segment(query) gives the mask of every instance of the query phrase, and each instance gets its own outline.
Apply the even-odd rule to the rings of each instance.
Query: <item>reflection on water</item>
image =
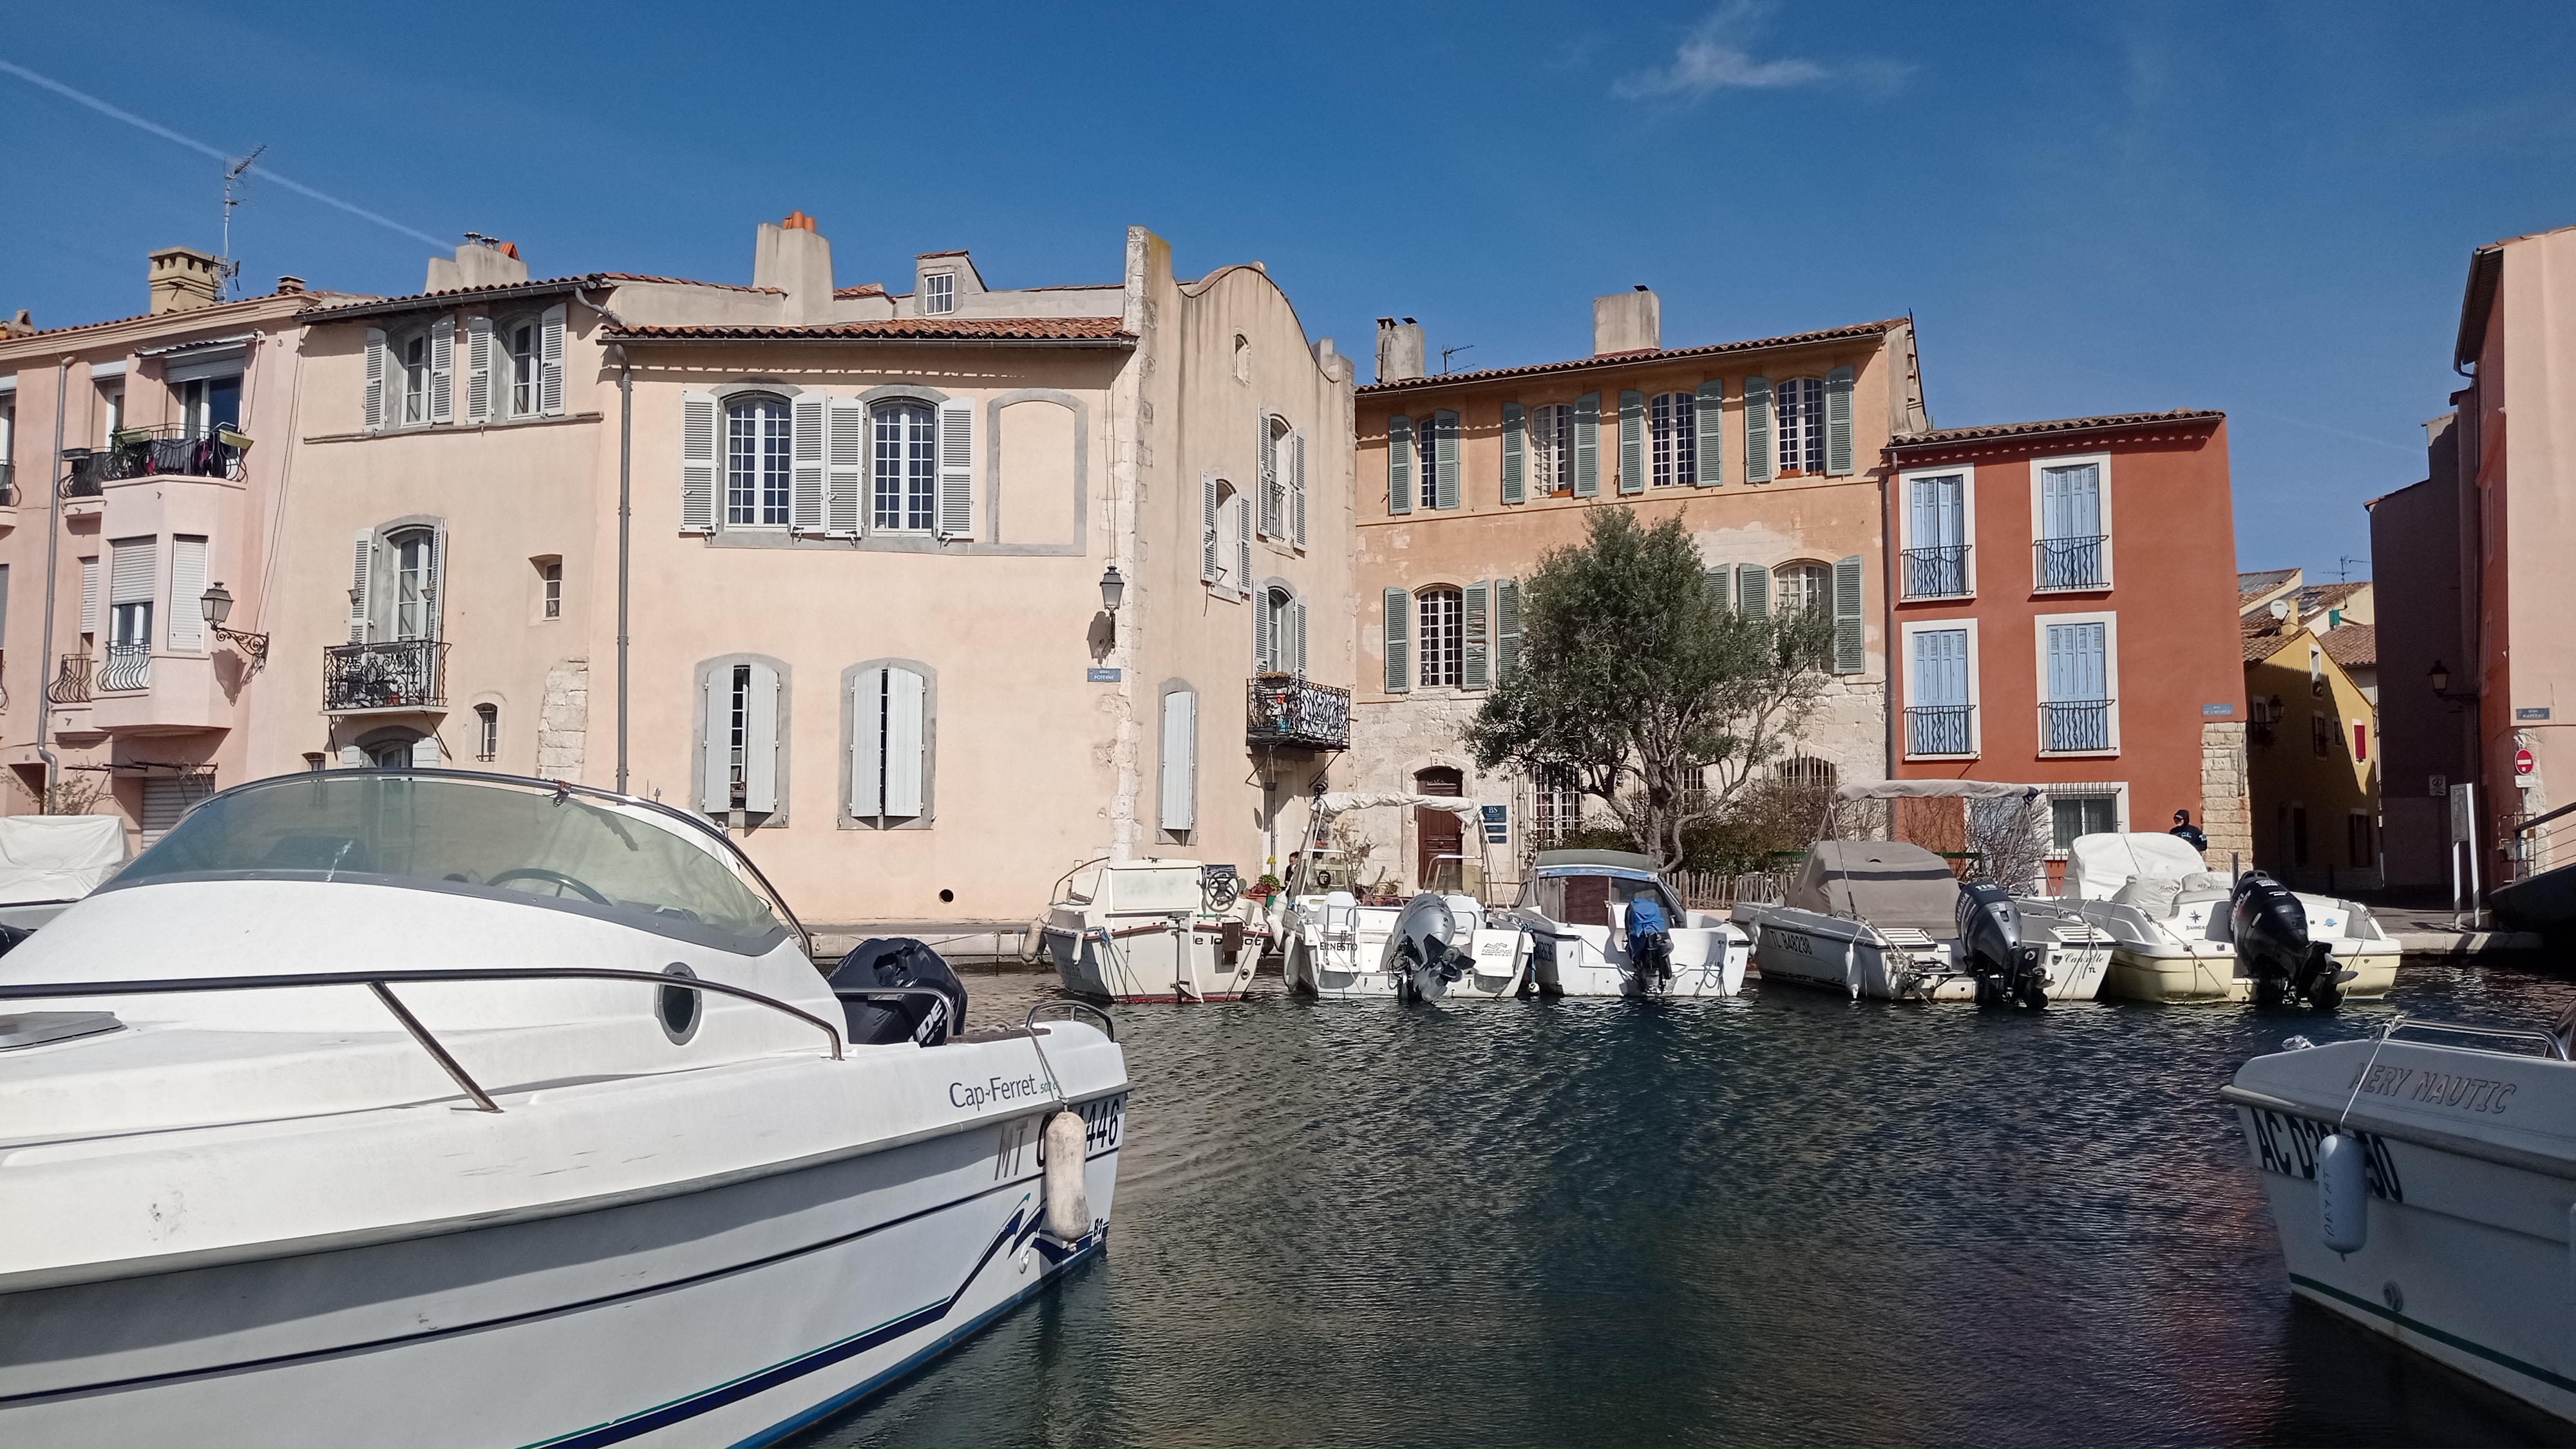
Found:
[[[2576,1443],[2563,1427],[2292,1299],[2233,1120],[2214,1095],[2238,1064],[2299,1032],[2319,1041],[2366,1033],[2388,1008],[2261,1016],[2243,1007],[2071,1006],[2030,1014],[1862,1003],[1776,985],[1738,1001],[1304,1005],[1283,998],[1241,1004],[1120,1010],[1133,1087],[1109,1254],[927,1371],[816,1435],[823,1444],[1792,1443]],[[2435,1016],[2520,1023],[2555,1015],[2570,989],[2553,977],[2409,964],[2396,1004]],[[971,976],[976,1018],[991,1021],[1053,994],[1052,978]]]

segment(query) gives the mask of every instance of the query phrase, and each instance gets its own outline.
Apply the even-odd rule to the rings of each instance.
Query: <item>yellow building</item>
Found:
[[[2295,888],[2343,892],[2374,889],[2381,884],[2378,755],[2374,705],[2313,628],[2264,613],[2246,621],[2243,649],[2251,717],[2248,739],[2249,794],[2253,805],[2255,853],[2248,865],[2268,870]]]

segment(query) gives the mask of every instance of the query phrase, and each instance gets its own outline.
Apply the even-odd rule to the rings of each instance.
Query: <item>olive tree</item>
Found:
[[[1811,714],[1833,645],[1833,623],[1821,610],[1748,614],[1726,607],[1677,517],[1644,527],[1626,507],[1594,509],[1585,542],[1551,550],[1523,585],[1520,648],[1514,668],[1495,685],[1463,736],[1480,770],[1512,766],[1531,776],[1554,771],[1603,804],[1662,869],[1683,857],[1683,831],[1723,814],[1760,768],[1781,755]]]

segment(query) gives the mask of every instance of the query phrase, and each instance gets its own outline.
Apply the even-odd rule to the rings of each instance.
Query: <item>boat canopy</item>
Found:
[[[1638,872],[1650,877],[1656,872],[1653,857],[1638,853],[1595,849],[1570,849],[1538,852],[1534,867],[1543,872],[1580,873],[1596,873],[1602,869]]]
[[[2201,854],[2180,837],[2161,833],[2095,833],[2078,836],[2070,845],[2065,875],[2065,894],[2070,897],[2093,900],[2109,900],[2133,878],[2176,879],[2206,872],[2208,868]]]
[[[1914,928],[1945,939],[1955,933],[1958,883],[1949,865],[1928,849],[1906,842],[1858,841],[1818,841],[1811,847],[1800,877],[1785,894],[1786,906],[1865,921],[1878,928]]]
[[[1843,785],[1834,792],[1836,800],[1956,798],[1972,800],[2036,797],[2041,791],[2041,786],[1947,779],[1919,779],[1915,780],[1893,780]]]
[[[1393,792],[1332,792],[1315,798],[1313,809],[1316,816],[1329,817],[1353,810],[1380,807],[1421,807],[1445,810],[1472,822],[1481,821],[1481,803],[1455,796],[1432,796]]]
[[[22,815],[0,818],[0,905],[71,900],[85,896],[114,874],[126,861],[124,826],[118,817],[99,815]]]

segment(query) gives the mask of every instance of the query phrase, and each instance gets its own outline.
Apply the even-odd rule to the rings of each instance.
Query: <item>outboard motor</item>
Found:
[[[871,997],[843,995],[842,1002],[848,1037],[852,1044],[889,1044],[909,1039],[923,1046],[937,1045],[963,1029],[967,999],[965,988],[950,966],[925,943],[911,938],[871,938],[848,951],[827,978],[837,994],[895,987],[936,988],[942,996],[914,995]]]
[[[2354,978],[2357,972],[2337,968],[2327,944],[2309,940],[2305,911],[2297,896],[2264,871],[2247,871],[2238,881],[2231,901],[2230,920],[2236,956],[2253,978],[2255,1003],[2267,1007],[2303,1002],[2330,1009],[2341,1001],[2341,984]]]
[[[1660,903],[1651,896],[1641,895],[1628,902],[1626,909],[1626,945],[1638,990],[1641,995],[1659,994],[1668,990],[1673,975],[1671,938],[1668,923]]]
[[[1987,882],[1963,884],[1954,910],[1963,962],[1975,980],[1978,1004],[2019,1005],[2038,1011],[2046,1006],[2049,977],[2045,965],[2045,946],[2022,938],[2019,903],[2002,886]]]
[[[1404,905],[1389,935],[1380,969],[1395,973],[1398,998],[1408,1001],[1435,1001],[1444,997],[1449,986],[1463,978],[1473,967],[1468,955],[1451,944],[1453,938],[1463,934],[1447,901],[1436,893],[1419,893]]]

